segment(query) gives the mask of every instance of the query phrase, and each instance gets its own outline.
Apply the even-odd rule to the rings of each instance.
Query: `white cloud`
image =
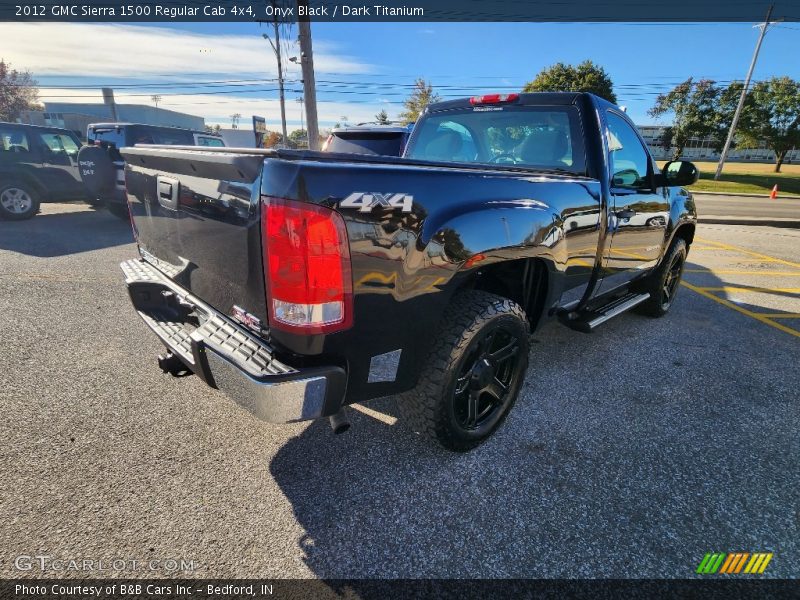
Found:
[[[0,28],[4,59],[20,69],[30,70],[35,76],[144,77],[156,75],[185,76],[215,73],[239,76],[276,77],[276,63],[271,48],[261,36],[261,31],[255,28],[252,35],[238,35],[200,34],[178,29],[115,24],[39,23],[1,23]],[[337,49],[324,41],[314,41],[315,70],[319,73],[363,73],[371,71],[372,67],[353,58],[335,53]]]
[[[241,114],[240,124],[248,123],[251,115],[265,116],[268,128],[276,131],[280,130],[280,108],[278,99],[265,99],[229,94],[213,96],[200,96],[184,94],[163,95],[159,103],[159,107],[204,117],[206,123],[210,125],[220,124],[225,127],[230,127],[230,115],[237,113]],[[373,121],[377,113],[384,107],[392,118],[403,109],[400,103],[350,103],[319,100],[318,105],[318,118],[321,127],[328,127],[341,120],[341,116],[346,115],[350,123]],[[49,89],[40,91],[40,100],[57,102],[102,103],[102,96],[99,90]],[[301,106],[290,94],[286,99],[286,118],[289,131],[300,127],[300,114]],[[149,96],[135,95],[141,92],[127,93],[116,89],[114,98],[118,104],[152,104]]]

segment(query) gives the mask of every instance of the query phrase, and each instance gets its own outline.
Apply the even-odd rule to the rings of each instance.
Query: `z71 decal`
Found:
[[[411,212],[413,203],[413,196],[402,193],[367,193],[355,192],[339,202],[339,208],[356,208],[365,213],[370,211],[377,206],[384,208],[400,209],[403,212]]]

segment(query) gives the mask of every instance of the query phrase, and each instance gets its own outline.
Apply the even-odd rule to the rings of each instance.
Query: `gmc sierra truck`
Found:
[[[681,187],[697,180],[697,168],[679,160],[659,169],[630,119],[616,106],[586,93],[542,93],[481,96],[429,105],[415,127],[402,158],[281,150],[125,147],[127,196],[140,257],[121,264],[134,309],[168,349],[158,358],[162,371],[177,376],[194,374],[268,422],[290,422],[329,417],[335,432],[347,428],[346,405],[388,395],[397,395],[400,412],[411,427],[455,451],[468,451],[489,437],[502,423],[518,396],[528,364],[529,333],[550,318],[583,333],[632,308],[657,318],[673,305],[697,220],[692,196]]]

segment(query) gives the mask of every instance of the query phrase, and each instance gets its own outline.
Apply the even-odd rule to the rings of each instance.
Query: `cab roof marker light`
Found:
[[[501,103],[514,102],[519,99],[519,93],[512,93],[510,94],[492,94],[480,96],[475,96],[470,98],[470,104],[474,105],[489,104],[496,104]]]

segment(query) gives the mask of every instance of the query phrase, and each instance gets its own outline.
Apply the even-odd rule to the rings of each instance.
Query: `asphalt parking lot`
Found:
[[[130,307],[117,263],[136,254],[128,224],[79,204],[50,204],[33,221],[0,224],[0,391],[4,416],[0,424],[2,479],[0,493],[0,577],[41,576],[42,572],[15,570],[15,556],[43,554],[63,559],[181,559],[194,563],[191,571],[176,574],[204,577],[691,577],[706,552],[774,552],[766,577],[797,577],[800,564],[799,500],[800,478],[800,229],[719,225],[700,225],[681,292],[670,315],[658,321],[628,313],[586,336],[552,323],[536,333],[524,392],[503,428],[477,451],[459,456],[422,444],[397,421],[393,399],[380,400],[353,414],[350,432],[335,438],[326,422],[275,427],[259,421],[195,378],[173,379],[160,373],[154,358],[162,348]],[[102,576],[176,575],[163,569],[155,572],[94,572]]]

